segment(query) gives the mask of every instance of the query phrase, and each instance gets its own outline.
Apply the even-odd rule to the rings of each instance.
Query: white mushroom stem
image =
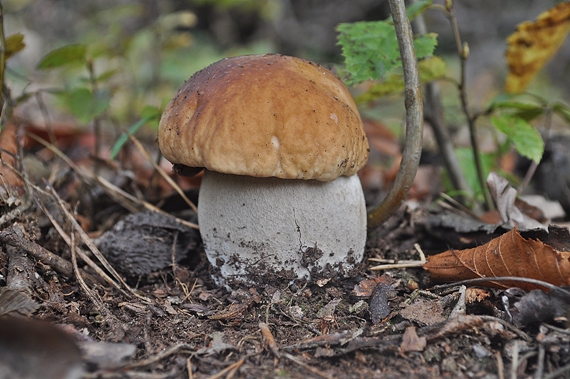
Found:
[[[362,260],[366,236],[366,211],[363,193],[359,178],[355,175],[350,177],[340,177],[330,183],[313,180],[287,180],[275,178],[260,178],[223,174],[206,170],[202,181],[198,206],[200,230],[208,258],[212,265],[219,268],[221,276],[228,279],[233,278],[244,281],[255,281],[256,272],[269,273],[290,269],[293,277],[309,277],[311,270],[321,271],[328,268],[349,269]]]

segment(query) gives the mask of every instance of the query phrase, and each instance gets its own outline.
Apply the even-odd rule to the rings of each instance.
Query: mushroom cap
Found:
[[[288,179],[314,179],[328,182],[342,175],[351,176],[367,163],[369,146],[357,108],[347,88],[338,77],[318,64],[298,58],[274,54],[233,57],[221,60],[194,74],[181,88],[167,106],[160,120],[158,142],[163,155],[172,163],[193,167],[204,167],[212,171],[229,174]]]

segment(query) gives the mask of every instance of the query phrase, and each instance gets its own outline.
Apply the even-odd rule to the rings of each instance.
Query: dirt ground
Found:
[[[229,290],[215,285],[197,232],[155,212],[131,213],[116,205],[98,186],[91,186],[93,218],[72,216],[73,199],[61,200],[62,193],[43,187],[28,188],[29,202],[4,206],[6,219],[1,232],[0,270],[2,286],[27,293],[37,309],[30,317],[55,325],[80,348],[84,378],[499,378],[570,378],[570,336],[566,319],[516,327],[508,310],[514,297],[504,290],[454,287],[433,289],[427,272],[421,268],[372,271],[370,258],[399,261],[418,258],[418,245],[427,253],[444,251],[454,239],[444,240],[428,231],[425,225],[426,205],[411,210],[405,207],[368,239],[364,262],[345,277],[324,277],[308,282],[273,276],[260,285],[235,285]],[[91,267],[103,267],[95,255],[90,241],[94,241],[122,274],[115,276],[104,268],[109,278],[105,280]],[[62,364],[58,348],[33,335],[32,340],[51,352],[44,365]],[[77,228],[100,232],[120,219],[126,220],[105,234],[92,233],[90,238]],[[165,209],[181,209],[175,196],[160,205]],[[22,361],[36,350],[23,346],[19,351]],[[187,220],[194,220],[190,211],[172,213]],[[90,267],[81,256],[87,256],[98,263]],[[78,268],[83,281],[77,280]],[[53,255],[63,258],[56,262]]]

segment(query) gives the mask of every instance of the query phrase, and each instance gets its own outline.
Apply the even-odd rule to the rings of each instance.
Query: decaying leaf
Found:
[[[9,202],[9,197],[22,195],[25,191],[24,186],[24,182],[22,179],[14,170],[18,168],[17,164],[18,148],[18,129],[16,124],[12,122],[8,122],[2,129],[0,136],[0,199],[5,202]]]
[[[527,239],[521,236],[517,229],[513,228],[512,230],[476,248],[461,250],[449,250],[433,256],[428,257],[428,261],[423,267],[430,272],[433,281],[448,282],[484,277],[494,277],[505,276],[522,277],[541,280],[557,286],[565,286],[570,285],[570,251],[559,251],[547,244],[537,239]],[[494,282],[490,280],[486,285],[502,288],[517,287],[527,290],[540,288],[533,284],[518,282]]]
[[[531,218],[520,209],[519,205],[531,206],[521,201],[517,201],[518,191],[510,185],[508,181],[495,172],[491,172],[487,178],[487,184],[497,207],[502,222],[501,227],[510,228],[517,226],[521,230],[528,230],[539,229],[546,230],[547,227],[535,219]]]
[[[411,327],[407,327],[404,333],[401,345],[400,346],[400,353],[411,352],[419,352],[423,351],[425,347],[427,342],[425,337],[419,337],[416,332],[416,328],[412,326]]]
[[[519,24],[516,31],[507,40],[508,45],[506,55],[509,71],[504,90],[509,93],[516,93],[524,91],[528,84],[549,59],[558,51],[570,30],[570,2],[563,2],[541,14],[535,22],[527,21]]]

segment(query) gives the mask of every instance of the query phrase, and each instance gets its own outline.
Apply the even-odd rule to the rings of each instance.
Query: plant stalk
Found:
[[[404,0],[389,0],[394,25],[402,59],[402,63],[405,83],[406,133],[402,161],[396,178],[389,191],[388,195],[376,206],[368,212],[367,227],[369,233],[373,232],[397,210],[405,199],[413,183],[419,163],[422,147],[423,106],[417,62],[413,43],[411,26],[406,14]]]
[[[467,46],[463,45],[454,11],[454,2],[452,0],[448,2],[446,14],[449,18],[456,43],[458,53],[460,60],[460,78],[458,87],[462,108],[467,120],[470,137],[470,143],[473,151],[473,155],[478,179],[485,201],[486,209],[494,209],[493,201],[487,187],[484,172],[482,165],[481,155],[477,139],[475,123],[475,118],[471,112],[469,106],[466,87],[466,62],[469,54]]]
[[[452,141],[450,137],[448,129],[445,122],[443,107],[439,83],[436,81],[425,84],[425,92],[424,96],[425,102],[425,119],[431,125],[444,165],[452,184],[454,190],[462,194],[459,198],[472,197],[473,193],[466,180],[456,155]],[[417,34],[422,35],[427,33],[427,30],[423,14],[418,14],[414,20],[413,24],[416,30]],[[412,0],[411,5],[417,1]]]

